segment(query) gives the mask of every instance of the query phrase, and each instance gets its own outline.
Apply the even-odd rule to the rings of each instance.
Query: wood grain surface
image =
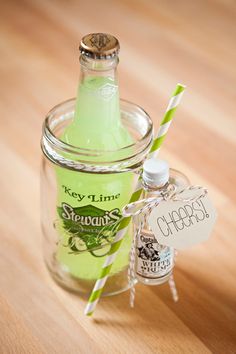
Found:
[[[236,8],[234,0],[200,0],[196,1],[178,0],[101,0],[97,1],[10,0],[1,2],[0,43],[1,160],[0,184],[1,188],[0,301],[0,353],[129,353],[214,353],[227,354],[236,352],[236,249],[235,226],[236,222],[235,147],[236,53],[235,49],[236,27]],[[156,127],[162,117],[169,96],[178,81],[185,84],[188,88],[161,153],[173,167],[181,170],[188,175],[193,184],[201,184],[208,187],[219,214],[217,224],[209,241],[196,247],[179,253],[175,273],[180,299],[177,304],[172,302],[168,286],[152,287],[138,286],[135,309],[129,309],[127,293],[115,297],[102,299],[92,320],[83,316],[85,300],[69,294],[53,283],[48,274],[43,263],[41,249],[41,234],[39,220],[39,170],[41,153],[39,144],[43,119],[47,111],[56,104],[75,95],[79,72],[78,51],[79,40],[86,32],[109,32],[117,36],[121,43],[121,49],[119,70],[121,96],[144,107],[151,115]]]

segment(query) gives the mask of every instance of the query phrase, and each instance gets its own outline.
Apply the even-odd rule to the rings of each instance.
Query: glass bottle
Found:
[[[110,150],[117,150],[132,143],[131,136],[121,123],[120,114],[119,87],[118,88],[117,66],[119,61],[118,54],[120,46],[118,40],[111,35],[102,33],[94,33],[83,37],[80,44],[80,77],[76,102],[75,115],[72,124],[66,128],[61,139],[68,144],[87,149]]]
[[[115,174],[111,172],[101,173],[96,173],[92,170],[88,173],[75,171],[56,167],[57,189],[57,211],[58,219],[56,226],[60,238],[56,255],[56,260],[62,269],[71,277],[86,285],[96,280],[99,275],[105,257],[109,250],[117,229],[122,207],[128,202],[131,194],[134,175],[130,172],[119,174]],[[132,146],[133,140],[127,129],[122,125],[120,117],[120,108],[118,84],[116,70],[118,62],[119,41],[111,35],[100,33],[86,35],[82,40],[80,46],[81,57],[80,55],[81,72],[73,121],[64,130],[59,139],[69,146],[79,147],[84,150],[88,164],[91,162],[100,164],[104,163],[104,152],[109,151],[111,159],[117,161],[125,158],[124,147]],[[123,249],[113,266],[111,275],[119,274],[127,268],[131,237],[127,234],[124,239]],[[92,150],[97,150],[97,156],[93,157],[88,153]]]
[[[172,273],[174,265],[174,249],[170,247],[159,244],[149,226],[147,220],[148,216],[144,222],[142,229],[136,242],[136,252],[135,267],[136,277],[139,282],[149,285],[158,285],[167,281]],[[143,173],[142,177],[143,181],[143,192],[140,199],[145,199],[154,197],[156,198],[161,197],[164,193],[173,188],[177,189],[179,187],[187,184],[187,180],[180,172],[173,170],[170,171],[168,163],[166,161],[158,159],[150,159],[145,161],[143,168]],[[140,217],[135,217],[136,226],[138,227],[141,220]]]

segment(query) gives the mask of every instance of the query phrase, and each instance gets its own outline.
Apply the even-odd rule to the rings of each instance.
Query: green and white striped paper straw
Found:
[[[93,313],[101,295],[106,282],[120,247],[123,239],[126,233],[131,217],[127,217],[122,219],[113,243],[112,242],[111,248],[104,263],[99,277],[96,282],[88,301],[87,305],[84,312],[86,316],[91,316]],[[185,89],[185,85],[177,84],[176,88],[171,97],[165,114],[160,126],[156,137],[153,142],[151,149],[148,156],[150,158],[156,157],[165,138],[168,130],[170,126],[176,109],[179,104]],[[142,190],[142,180],[143,179],[139,178],[136,188],[131,197],[129,203],[139,200]]]

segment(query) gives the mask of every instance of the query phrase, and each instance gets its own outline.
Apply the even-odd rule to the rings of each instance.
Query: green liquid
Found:
[[[113,240],[118,226],[122,208],[128,202],[132,192],[133,177],[132,173],[95,174],[79,172],[56,167],[58,191],[57,200],[57,213],[58,217],[57,228],[60,239],[58,246],[56,257],[62,268],[74,277],[85,280],[95,280],[99,275],[107,253]],[[78,98],[74,120],[65,130],[61,138],[64,142],[82,148],[104,150],[116,150],[131,144],[132,140],[128,132],[121,124],[118,91],[112,79],[107,77],[88,77],[79,87]],[[111,274],[117,274],[127,266],[131,241],[128,233],[124,238],[120,251],[113,265]],[[121,158],[120,153],[116,152],[110,157],[114,160]]]

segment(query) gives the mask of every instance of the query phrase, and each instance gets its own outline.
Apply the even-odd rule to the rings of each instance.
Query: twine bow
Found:
[[[130,255],[130,260],[128,272],[128,279],[130,287],[130,306],[134,308],[135,292],[135,256],[136,242],[147,219],[147,217],[155,207],[159,205],[161,201],[166,200],[178,201],[187,202],[193,202],[199,199],[204,197],[208,192],[206,188],[199,186],[191,186],[179,189],[174,185],[170,184],[165,191],[157,193],[157,195],[153,197],[143,199],[127,204],[122,210],[122,217],[133,217],[134,219],[139,217],[139,219],[134,220],[134,237],[133,237]],[[169,284],[172,295],[174,301],[178,301],[178,295],[173,277],[172,275],[169,280]],[[188,192],[192,192],[190,196],[188,196]],[[192,195],[193,191],[195,193]]]
[[[128,204],[122,209],[122,215],[125,217],[130,217],[130,216],[134,217],[140,214],[145,214],[143,213],[149,212],[155,207],[163,200],[169,200],[187,202],[193,202],[203,197],[207,194],[207,189],[200,186],[191,186],[178,190],[176,186],[170,184],[165,191],[157,194],[157,196],[139,200]],[[190,192],[188,191],[196,191],[196,192],[200,191],[202,192],[195,195],[188,197],[184,197],[184,193]]]

